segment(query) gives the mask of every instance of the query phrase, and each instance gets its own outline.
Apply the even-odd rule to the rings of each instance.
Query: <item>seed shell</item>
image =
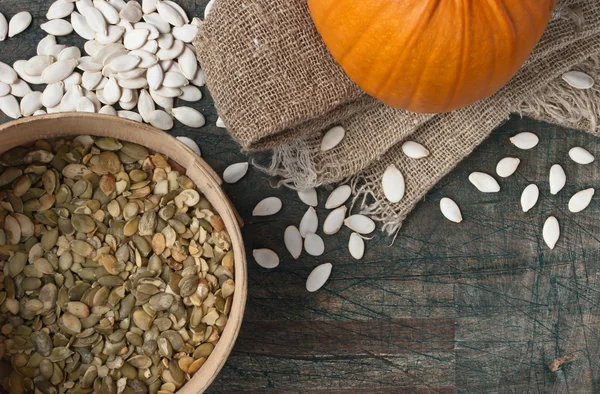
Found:
[[[449,220],[456,223],[460,223],[463,219],[460,209],[456,203],[449,198],[445,197],[440,200],[440,209],[443,215]]]
[[[348,246],[351,256],[357,260],[361,260],[364,255],[365,248],[365,244],[363,238],[357,233],[353,232],[350,237]]]
[[[585,165],[594,162],[595,158],[594,157],[590,152],[585,149],[581,147],[575,147],[569,150],[569,155],[571,159],[575,162],[579,164]]]
[[[488,174],[480,172],[474,172],[469,175],[469,181],[480,191],[486,193],[494,193],[500,191],[500,186],[494,178]]]
[[[539,196],[539,188],[534,184],[529,184],[524,190],[521,196],[521,205],[523,212],[527,212],[535,206],[538,200]]]
[[[242,162],[240,163],[236,163],[231,165],[226,168],[223,174],[223,180],[227,183],[232,184],[237,182],[243,178],[246,174],[248,170],[249,164],[246,162]]]
[[[558,164],[556,164],[551,167],[549,177],[550,191],[552,195],[555,195],[563,189],[566,183],[566,175],[563,168]]]
[[[253,216],[270,216],[275,214],[279,212],[282,207],[282,203],[280,199],[276,197],[268,197],[259,202],[255,207],[252,213]]]
[[[300,232],[297,227],[293,226],[288,226],[284,233],[284,243],[288,251],[294,259],[298,259],[301,254],[303,246],[302,236],[301,236]]]
[[[336,126],[326,132],[322,138],[320,150],[324,152],[330,150],[334,148],[342,141],[345,136],[345,129],[340,126]]]
[[[595,193],[595,188],[589,188],[584,190],[580,191],[573,195],[569,201],[568,205],[569,211],[573,213],[577,213],[582,211],[589,206]]]
[[[309,275],[306,282],[306,287],[307,291],[311,292],[315,292],[325,285],[331,274],[333,267],[331,263],[326,263],[320,265],[313,270]]]
[[[253,256],[256,262],[262,267],[267,269],[271,269],[276,268],[279,264],[279,258],[276,253],[271,250],[262,248],[264,249],[253,249]]]
[[[384,194],[388,201],[392,203],[396,203],[402,200],[404,196],[405,190],[405,184],[404,177],[400,170],[393,164],[390,164],[386,169],[382,177],[382,186]]]
[[[560,228],[558,220],[554,217],[550,215],[545,222],[543,228],[543,238],[545,242],[550,249],[554,249],[555,246],[560,236]]]

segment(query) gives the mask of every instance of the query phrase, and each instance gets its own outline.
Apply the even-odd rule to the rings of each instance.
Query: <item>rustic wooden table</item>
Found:
[[[566,156],[570,147],[581,145],[600,157],[600,140],[587,134],[516,117],[492,134],[488,140],[435,187],[408,218],[394,245],[379,233],[368,243],[364,260],[354,261],[347,252],[348,229],[325,239],[326,253],[317,259],[304,254],[295,262],[284,249],[282,237],[286,225],[298,224],[306,208],[292,191],[271,188],[269,179],[253,168],[239,184],[223,186],[246,223],[243,232],[249,257],[253,248],[264,247],[277,251],[282,261],[278,268],[268,272],[249,259],[249,294],[245,318],[237,345],[209,393],[267,392],[422,393],[477,392],[600,393],[600,254],[598,248],[600,237],[600,205],[596,199],[583,213],[571,214],[567,209],[568,198],[577,190],[600,186],[599,164],[577,165]],[[214,127],[217,116],[206,89],[204,99],[195,105],[207,118],[207,126],[196,130],[177,124],[170,134],[190,136],[200,145],[205,159],[220,174],[228,164],[248,159],[224,130]],[[51,1],[2,1],[0,11],[8,16],[25,9],[35,16],[33,25],[24,33],[0,44],[0,60],[9,63],[34,56],[36,44],[45,34],[38,28]],[[500,194],[477,193],[466,177],[473,170],[493,173],[498,160],[509,155],[523,160],[516,174],[502,182]],[[323,262],[333,262],[333,274],[325,287],[313,295],[305,290],[305,278],[314,267]],[[284,209],[274,217],[253,218],[250,211],[259,200],[272,194],[283,199]],[[554,251],[547,249],[540,234],[543,222],[551,214],[560,220],[563,235]],[[443,195],[455,199],[463,210],[464,222],[458,225],[443,219],[437,204]],[[557,162],[566,167],[567,187],[556,196],[550,195],[547,180],[549,167]],[[542,143],[530,151],[520,151],[508,143],[509,136],[521,131],[532,131],[539,135]],[[532,181],[540,186],[541,196],[538,205],[526,215],[520,209],[519,200],[522,189]],[[207,0],[179,1],[191,15],[201,15]],[[569,361],[553,373],[547,365],[560,357]],[[83,44],[82,40],[67,38],[58,42]],[[319,190],[319,200],[323,203],[329,191]],[[327,212],[320,207],[318,214],[323,221]]]

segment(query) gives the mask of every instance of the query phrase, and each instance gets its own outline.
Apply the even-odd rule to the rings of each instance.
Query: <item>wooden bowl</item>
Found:
[[[205,161],[196,155],[193,151],[170,135],[147,125],[107,115],[71,113],[73,114],[56,114],[32,117],[11,122],[0,126],[0,153],[17,146],[31,143],[37,140],[86,134],[95,136],[110,137],[143,145],[151,150],[165,155],[186,169],[186,174],[197,186],[222,218],[231,238],[235,264],[235,290],[228,322],[217,345],[201,369],[177,392],[181,394],[194,394],[204,392],[215,378],[223,366],[232,349],[240,329],[247,295],[247,276],[245,251],[240,230],[241,223],[235,210],[221,188],[221,180]]]

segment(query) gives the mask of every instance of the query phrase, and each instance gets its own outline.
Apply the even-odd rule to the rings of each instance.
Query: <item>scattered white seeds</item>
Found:
[[[497,181],[490,175],[485,173],[479,172],[474,172],[469,175],[469,181],[480,191],[486,193],[492,193],[500,191],[500,187]]]
[[[302,237],[299,230],[294,226],[288,226],[284,233],[284,243],[288,251],[294,259],[298,259],[301,254],[303,246],[303,242]]]
[[[0,82],[0,97],[8,94],[11,93],[11,85],[7,84],[3,82]]]
[[[323,240],[319,235],[312,233],[308,233],[304,240],[304,248],[307,253],[312,256],[319,256],[323,254],[325,249]]]
[[[410,158],[416,159],[420,159],[429,156],[430,152],[422,145],[416,142],[412,141],[407,141],[402,144],[402,150],[404,154]]]
[[[315,210],[311,205],[302,218],[299,227],[300,232],[302,237],[306,237],[307,233],[316,233],[318,226],[318,217]]]
[[[8,36],[13,37],[18,34],[24,31],[30,25],[32,21],[32,17],[30,13],[26,11],[24,11],[16,14],[11,18],[8,27]]]
[[[1,12],[0,14],[0,41],[4,41],[5,40],[8,33],[8,23],[5,17]]]
[[[562,75],[562,79],[566,82],[572,87],[578,89],[584,90],[592,88],[594,86],[595,82],[593,78],[587,74],[579,71],[570,71]]]
[[[208,4],[206,6],[204,12],[204,18],[206,19],[208,16],[214,5],[216,0],[210,0]]]
[[[374,221],[368,217],[360,214],[355,214],[357,215],[352,215],[345,219],[344,222],[345,226],[354,231],[360,234],[369,234],[374,231],[376,227]]]
[[[223,174],[223,180],[227,183],[232,184],[237,182],[245,176],[248,170],[249,166],[248,162],[239,162],[241,163],[230,164],[225,170]]]
[[[26,73],[32,76],[41,76],[42,72],[50,65],[54,62],[53,56],[47,55],[38,55],[29,59],[26,63],[23,70]]]
[[[75,7],[74,3],[69,1],[61,0],[57,0],[50,6],[46,14],[46,18],[49,20],[58,19],[64,18],[68,16],[74,11]]]
[[[556,164],[551,167],[549,177],[550,191],[552,195],[555,195],[562,190],[566,183],[566,175],[563,168],[558,164]]]
[[[338,207],[344,204],[348,200],[351,195],[352,191],[350,185],[342,185],[337,188],[331,193],[326,201],[325,206],[326,209],[333,209]]]
[[[320,265],[313,270],[309,275],[306,282],[306,287],[307,291],[311,292],[315,292],[321,288],[326,283],[330,276],[333,267],[331,263],[326,263]]]
[[[27,94],[32,91],[28,84],[24,81],[19,79],[14,83],[9,85],[10,87],[10,92],[13,96],[18,97],[23,97]]]
[[[29,93],[23,97],[20,103],[20,111],[23,116],[30,116],[36,111],[42,108],[41,97],[42,99],[42,93],[38,91],[34,91]]]
[[[13,95],[8,94],[0,98],[0,110],[7,116],[14,119],[17,119],[21,117],[21,113],[20,111],[19,104],[16,99]]]
[[[357,233],[352,233],[350,237],[348,246],[351,256],[357,260],[361,260],[364,255],[365,248],[365,244],[363,238]]]
[[[509,177],[515,173],[520,163],[520,159],[511,157],[502,158],[498,163],[496,167],[496,171],[498,175],[503,178]]]
[[[521,204],[523,212],[527,212],[535,206],[538,200],[539,196],[539,190],[538,186],[534,184],[529,184],[523,191],[521,197]]]
[[[456,223],[460,223],[463,219],[460,209],[456,203],[450,198],[445,197],[440,200],[440,209],[443,215],[449,220]]]
[[[304,191],[298,190],[297,193],[298,195],[300,200],[306,205],[316,207],[318,204],[318,198],[317,193],[315,188],[310,188],[312,189],[302,190]]]
[[[188,107],[181,107],[171,108],[170,112],[176,120],[189,127],[196,128],[204,126],[205,122],[205,118],[200,112],[195,109]]]
[[[3,82],[7,84],[12,84],[16,82],[17,82],[18,76],[16,70],[12,68],[8,65],[2,62],[0,62],[0,82]]]
[[[218,117],[217,121],[216,122],[216,126],[219,128],[226,128],[226,126],[224,122],[221,117]]]
[[[63,19],[54,19],[40,25],[40,28],[47,33],[56,36],[64,36],[69,34],[73,32],[73,28],[71,24],[67,21]]]
[[[580,191],[573,195],[569,201],[568,205],[569,211],[573,213],[577,213],[582,211],[589,206],[595,193],[595,188],[589,188],[584,190]]]
[[[560,228],[558,220],[555,217],[551,216],[545,221],[543,228],[543,238],[545,242],[550,249],[554,249],[555,246],[560,236]]]
[[[154,110],[148,114],[148,119],[151,125],[159,129],[164,130],[170,130],[173,126],[173,118],[169,114],[162,110]]]
[[[395,203],[401,201],[404,195],[405,191],[405,183],[403,175],[397,167],[393,163],[386,168],[382,177],[382,186],[384,194],[388,201]]]
[[[536,146],[539,142],[539,138],[534,134],[530,132],[522,132],[510,138],[511,143],[518,148],[523,150],[527,150],[531,149]]]
[[[335,234],[340,230],[343,225],[347,210],[347,206],[341,206],[330,212],[324,222],[323,227],[323,232],[327,235],[331,235]]]
[[[262,267],[267,269],[271,269],[276,268],[279,264],[279,258],[276,253],[269,249],[262,248],[264,249],[253,249],[253,256],[257,264],[258,264]]]
[[[581,147],[575,147],[569,150],[569,155],[572,160],[577,163],[580,164],[584,165],[592,163],[595,159],[593,155],[588,151],[585,149]]]
[[[72,74],[74,70],[78,63],[78,61],[74,59],[69,59],[67,60],[61,60],[54,63],[49,66],[42,72],[41,79],[43,83],[48,84],[58,82],[64,80]]]
[[[322,139],[320,149],[324,152],[332,149],[336,147],[343,139],[345,135],[345,129],[340,126],[336,126],[331,129],[325,133]]]
[[[255,207],[252,213],[253,216],[268,216],[273,215],[277,213],[281,210],[282,206],[282,202],[279,198],[275,197],[268,197],[259,202]]]

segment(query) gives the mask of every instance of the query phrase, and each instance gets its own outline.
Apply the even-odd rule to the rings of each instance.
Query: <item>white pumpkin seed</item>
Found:
[[[156,9],[156,1],[154,0],[142,0],[142,10],[144,14],[148,14],[154,12]]]
[[[108,0],[108,3],[112,6],[118,11],[116,12],[121,12],[122,9],[126,6],[126,2],[123,0]]]
[[[123,101],[119,101],[119,106],[123,109],[127,110],[131,110],[136,107],[137,102],[135,101],[127,102]]]
[[[17,82],[18,76],[16,71],[17,70],[12,68],[8,65],[2,62],[0,62],[0,82],[2,82],[8,84],[12,84],[16,82]]]
[[[148,119],[150,124],[155,127],[162,130],[170,130],[173,126],[173,117],[166,112],[162,110],[154,110],[148,114]]]
[[[107,28],[107,34],[105,35],[98,33],[95,34],[95,40],[101,44],[106,45],[118,42],[125,33],[125,29],[121,26],[115,25],[109,25]]]
[[[95,63],[101,64],[103,65],[107,64],[106,59],[110,56],[114,54],[115,52],[128,53],[124,46],[120,43],[111,43],[107,45],[103,45],[98,51],[91,59]]]
[[[276,253],[269,249],[263,249],[253,249],[253,256],[257,264],[258,264],[262,267],[267,269],[271,269],[276,268],[279,264],[279,258]]]
[[[112,59],[110,63],[110,67],[117,72],[129,71],[135,69],[141,61],[139,57],[128,54],[126,55],[122,55]]]
[[[539,196],[539,188],[534,184],[529,184],[524,190],[521,196],[521,204],[523,212],[527,212],[535,206],[538,200]]]
[[[137,77],[139,78],[133,78],[127,79],[121,78],[117,78],[117,80],[120,86],[124,88],[131,89],[139,89],[146,88],[147,86],[147,81],[146,79],[142,77]]]
[[[193,151],[199,156],[201,157],[201,151],[197,143],[193,140],[187,137],[181,136],[179,136],[175,138],[178,140],[188,147]]]
[[[26,60],[17,60],[13,65],[13,69],[19,75],[15,78],[15,82],[19,77],[26,82],[32,84],[42,84],[43,82],[41,76],[32,76],[26,73],[25,73],[24,69],[27,62]],[[1,61],[0,64],[0,82],[11,83],[6,81],[6,78],[10,78],[13,76],[8,71],[3,69]],[[5,80],[2,79],[5,78]]]
[[[554,249],[555,246],[560,236],[560,228],[558,220],[555,217],[551,216],[545,221],[543,228],[543,238],[545,242],[550,249]]]
[[[317,193],[315,188],[310,188],[312,189],[302,190],[304,191],[298,190],[297,193],[299,198],[305,205],[316,207],[318,204],[318,198]]]
[[[299,231],[296,227],[292,225],[287,227],[284,233],[284,243],[288,251],[294,259],[298,259],[301,254],[303,246],[303,242],[302,237]]]
[[[51,35],[48,35],[45,37],[38,43],[36,51],[38,55],[50,55],[51,52],[53,47],[57,44],[56,41],[55,37]]]
[[[89,56],[84,56],[79,59],[79,61],[78,68],[84,71],[96,72],[101,71],[103,70],[103,66],[101,63],[97,63],[92,60],[94,59]]]
[[[593,87],[595,83],[594,79],[589,75],[585,73],[578,71],[570,71],[562,75],[562,79],[566,82],[572,87],[578,89],[585,90],[589,89]]]
[[[7,116],[11,118],[16,119],[20,118],[21,116],[19,105],[15,97],[9,94],[4,96],[0,97],[0,110]]]
[[[204,116],[198,111],[192,108],[188,107],[177,107],[170,110],[170,113],[180,122],[188,127],[197,128],[204,126],[205,122]]]
[[[74,11],[75,7],[74,3],[62,0],[58,0],[51,4],[46,14],[46,18],[49,20],[58,19],[64,18],[68,16]]]
[[[181,73],[177,72],[167,72],[164,74],[163,85],[166,87],[177,88],[188,85],[189,83],[188,81]]]
[[[94,112],[98,112],[101,108],[102,104],[99,100],[94,92],[83,89],[84,91],[84,96],[88,99],[90,100],[94,107]]]
[[[449,220],[456,223],[460,223],[463,219],[460,209],[456,203],[450,198],[445,197],[440,200],[440,209],[443,215]]]
[[[0,41],[4,41],[5,40],[8,33],[8,23],[5,16],[1,13],[0,14]]]
[[[103,96],[106,103],[111,105],[118,102],[121,95],[121,88],[114,77],[110,77],[108,82],[105,87],[103,92]]]
[[[147,69],[157,64],[158,62],[158,58],[153,54],[142,49],[137,49],[139,50],[134,50],[129,53],[131,55],[136,56],[140,58],[140,62],[137,67],[144,69]]]
[[[177,39],[186,43],[191,43],[196,36],[198,31],[198,26],[190,24],[186,24],[180,27],[173,27],[172,31],[172,35]]]
[[[316,233],[318,226],[318,217],[316,211],[311,205],[303,216],[300,223],[299,228],[300,233],[303,238],[310,233]]]
[[[341,206],[330,212],[324,222],[323,227],[323,232],[327,235],[331,235],[335,234],[340,230],[343,225],[347,210],[347,206]]]
[[[82,86],[88,90],[92,90],[96,88],[100,83],[101,82],[103,77],[101,72],[88,71],[84,71],[82,75]]]
[[[312,292],[316,292],[325,285],[331,274],[333,265],[330,263],[326,263],[320,265],[313,270],[309,275],[306,282],[306,287],[307,291]]]
[[[142,123],[142,119],[141,116],[137,113],[132,111],[124,110],[119,110],[121,111],[117,111],[117,116],[126,119]]]
[[[49,66],[42,72],[41,79],[45,84],[49,84],[61,81],[65,79],[70,76],[77,65],[78,61],[74,59],[67,60],[61,60],[57,61]]]
[[[353,232],[350,236],[348,245],[349,251],[351,255],[354,259],[359,260],[364,256],[365,245],[363,238],[357,233]]]
[[[142,9],[140,4],[135,1],[128,1],[122,9],[119,14],[121,18],[131,23],[135,23],[140,21],[142,17],[143,13]]]
[[[30,25],[32,21],[32,17],[30,13],[26,11],[22,11],[14,15],[10,20],[8,27],[8,37],[13,37],[22,32]]]
[[[156,40],[159,36],[160,34],[157,28],[153,25],[149,23],[145,22],[138,22],[133,25],[134,30],[135,29],[145,29],[149,31],[148,40]]]
[[[137,104],[138,110],[144,121],[149,123],[148,116],[151,112],[155,110],[154,102],[148,92],[144,89],[140,91]]]
[[[164,0],[164,3],[170,6],[176,11],[177,11],[183,20],[185,24],[189,23],[190,21],[188,16],[184,9],[177,3],[173,1],[169,0]]]
[[[185,45],[182,41],[178,40],[174,40],[172,47],[167,49],[162,48],[157,51],[156,56],[161,60],[171,60],[176,58],[181,55],[184,51]],[[186,57],[190,55],[186,55]]]
[[[150,89],[155,90],[159,89],[162,83],[164,77],[164,73],[160,65],[156,64],[148,69],[146,77],[149,85]]]
[[[157,0],[156,7],[157,10],[162,19],[174,26],[181,26],[185,23],[184,20],[178,12],[171,6],[167,4],[163,1]]]
[[[132,23],[123,19],[121,19],[119,23],[116,25],[122,27],[124,30],[124,32],[132,31],[134,28]]]
[[[26,117],[32,115],[36,111],[42,108],[41,97],[42,99],[42,93],[38,91],[32,91],[23,97],[20,104],[20,110],[22,115]]]
[[[188,102],[194,102],[198,101],[202,99],[202,95],[201,91],[197,87],[190,85],[179,88],[182,90],[182,94],[177,98]]]
[[[67,21],[63,19],[54,19],[40,25],[40,28],[47,33],[56,36],[64,36],[72,33],[73,29],[72,25]]]
[[[82,84],[81,83],[81,76],[82,75],[77,72],[73,72],[70,76],[63,80],[64,84],[64,90],[66,91],[70,90],[73,86]]]
[[[38,116],[47,114],[46,113],[46,111],[41,109],[36,111],[33,114],[33,116]]]
[[[490,175],[485,173],[479,172],[474,172],[469,175],[469,181],[480,191],[486,193],[494,193],[500,191],[500,186],[496,180]]]
[[[307,253],[312,256],[321,256],[324,252],[325,248],[324,243],[322,239],[319,235],[312,233],[308,233],[304,240],[304,248]]]
[[[76,111],[79,112],[85,112],[94,113],[95,109],[94,105],[91,100],[86,97],[82,97],[78,102],[76,107]]]
[[[323,136],[321,143],[320,150],[324,152],[332,149],[336,147],[343,139],[345,135],[345,129],[340,126],[335,126],[326,132]]]
[[[402,174],[398,168],[394,164],[390,164],[384,172],[382,179],[382,186],[385,197],[392,203],[396,203],[402,200],[405,192],[405,183],[404,178]]]
[[[556,164],[551,167],[549,177],[550,191],[552,195],[555,195],[562,190],[566,183],[566,175],[563,168],[558,164]]]
[[[141,48],[145,44],[150,33],[147,29],[135,29],[125,33],[123,41],[125,48],[132,50]]]
[[[252,215],[261,217],[274,215],[280,211],[282,207],[282,202],[279,198],[275,197],[269,197],[264,199],[257,204],[253,210]]]
[[[95,36],[96,36],[95,32],[88,24],[85,17],[77,12],[71,12],[71,23],[72,27],[76,34],[83,38],[87,40],[94,40]]]
[[[219,116],[216,122],[216,127],[221,128],[226,128],[226,126],[222,118]]]
[[[158,105],[165,109],[169,109],[173,107],[173,98],[169,98],[161,96],[162,95],[156,94],[155,90],[150,89],[149,92],[154,102]]]
[[[572,160],[579,164],[585,165],[588,164],[592,163],[595,159],[593,155],[590,152],[585,149],[581,147],[575,147],[569,150],[569,155]]]
[[[325,209],[333,209],[338,207],[344,204],[348,200],[351,195],[352,191],[350,185],[341,185],[332,192],[329,196],[325,204]]]
[[[359,214],[355,214],[357,215],[352,215],[345,219],[344,222],[345,226],[354,231],[360,234],[369,234],[375,230],[375,224],[373,220],[366,216]]]
[[[509,177],[515,173],[520,163],[520,159],[511,157],[502,158],[498,163],[496,167],[496,171],[498,175],[503,178]]]
[[[108,105],[104,105],[98,112],[100,114],[110,115],[113,116],[117,116],[117,112],[112,106]]]
[[[414,141],[407,141],[402,144],[402,150],[404,154],[410,158],[416,159],[420,159],[429,156],[430,152],[422,145]]]
[[[569,201],[568,205],[569,211],[573,213],[577,213],[582,211],[589,206],[593,197],[595,193],[595,188],[589,188],[584,190],[580,191],[573,195]]]
[[[246,174],[248,170],[249,164],[246,162],[239,162],[241,163],[230,164],[225,170],[223,174],[223,180],[227,183],[232,184],[237,182],[243,178]]]
[[[46,108],[48,114],[58,113],[62,112],[60,110],[60,106],[58,105],[59,106],[51,107]]]
[[[162,87],[154,91],[156,94],[165,97],[173,98],[177,97],[181,95],[181,90],[178,88],[171,88],[163,86]]]
[[[171,59],[169,60],[159,60],[159,63],[163,72],[166,72],[170,71],[174,63],[175,62]]]
[[[536,146],[539,142],[539,138],[534,134],[530,132],[522,132],[510,138],[510,142],[518,148],[523,150],[527,150],[531,149]]]
[[[32,91],[29,85],[24,81],[20,79],[18,79],[15,83],[8,85],[10,88],[10,94],[11,94],[16,97],[23,97],[27,94]]]
[[[79,48],[75,47],[67,47],[60,52],[58,56],[58,60],[79,59],[81,56],[81,52]]]
[[[42,72],[50,65],[54,62],[54,58],[49,55],[38,55],[29,59],[26,63],[24,68],[24,72],[32,76],[41,76]]]
[[[200,87],[205,86],[206,82],[204,72],[200,69],[198,69],[198,70],[195,77],[192,79],[190,79],[190,83],[196,86]]]
[[[11,85],[7,84],[3,82],[0,82],[0,97],[11,93]]]
[[[83,10],[84,10],[87,8],[92,8],[93,6],[92,0],[79,0],[75,2],[75,5],[79,13],[83,14]]]
[[[101,13],[106,21],[107,22],[114,25],[120,22],[120,17],[118,12],[112,5],[107,2],[103,0],[93,0],[94,7],[98,9]]]
[[[161,34],[165,34],[170,32],[171,30],[169,23],[164,20],[158,13],[154,12],[153,13],[147,14],[143,16],[143,19],[147,22],[155,26]]]
[[[188,79],[193,79],[196,74],[197,74],[198,70],[198,64],[196,56],[194,52],[189,48],[185,47],[182,52],[178,57],[178,64],[182,74]],[[175,42],[183,42],[178,40]]]
[[[66,45],[58,44],[60,45],[55,45],[55,46],[51,48],[51,50],[49,54],[51,56],[57,61],[60,54],[66,47]]]
[[[82,89],[79,85],[75,85],[70,89],[66,92],[61,100],[60,105],[61,112],[68,112],[75,111],[78,101],[84,96]]]

